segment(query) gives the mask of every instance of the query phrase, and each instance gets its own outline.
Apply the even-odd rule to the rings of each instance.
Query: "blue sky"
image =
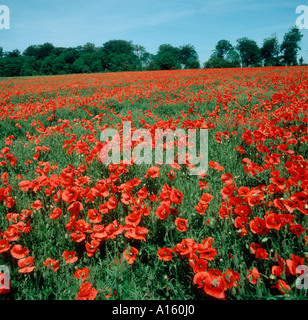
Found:
[[[114,39],[130,40],[135,44],[143,45],[148,52],[156,53],[160,44],[168,43],[175,46],[190,44],[194,46],[202,64],[209,58],[217,42],[222,39],[229,40],[234,46],[238,38],[247,37],[256,41],[260,47],[264,39],[275,33],[281,43],[283,36],[295,23],[297,16],[296,7],[300,5],[308,5],[308,0],[231,0],[137,0],[114,0],[110,1],[100,0],[2,0],[0,4],[7,5],[10,9],[10,30],[0,30],[0,45],[7,51],[18,49],[22,51],[32,44],[41,44],[49,42],[56,46],[73,47],[91,42],[98,46],[102,46],[104,42]],[[300,54],[308,64],[308,30],[302,29],[303,37]]]

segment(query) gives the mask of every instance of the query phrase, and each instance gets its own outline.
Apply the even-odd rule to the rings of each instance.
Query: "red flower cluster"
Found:
[[[0,157],[0,247],[1,260],[15,266],[20,279],[30,273],[38,274],[42,272],[59,276],[74,269],[74,277],[81,282],[75,297],[80,300],[94,299],[104,291],[107,298],[114,294],[115,290],[98,288],[92,266],[107,257],[105,248],[117,248],[126,269],[134,272],[146,264],[151,254],[162,264],[187,265],[187,284],[203,291],[206,296],[222,299],[238,295],[245,286],[257,290],[260,282],[273,294],[296,294],[294,288],[299,266],[307,264],[308,168],[306,145],[308,141],[307,67],[284,68],[213,70],[188,70],[64,76],[50,77],[46,81],[36,78],[2,81],[0,85],[0,120],[8,130],[3,135]],[[179,164],[179,153],[175,152],[173,164],[156,163],[149,166],[126,162],[103,164],[99,155],[107,142],[100,141],[100,133],[106,129],[116,129],[121,138],[118,145],[123,154],[123,121],[130,121],[132,132],[142,127],[152,133],[156,130],[197,129],[208,129],[210,147],[208,169],[193,177],[188,174],[192,154],[185,153],[187,164]],[[60,251],[50,247],[56,233],[65,242]],[[46,239],[51,232],[51,242],[37,244],[34,239]],[[159,141],[165,151],[174,146],[169,142]],[[145,146],[142,137],[139,141],[132,141],[132,147]],[[175,143],[178,148],[188,143],[179,138]],[[137,109],[127,110],[127,105]],[[16,123],[11,133],[11,123]],[[35,237],[45,232],[44,237]]]

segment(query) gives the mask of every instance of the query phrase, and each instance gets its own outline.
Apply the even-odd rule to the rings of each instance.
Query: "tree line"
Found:
[[[228,40],[220,40],[217,44],[209,60],[205,62],[204,67],[207,68],[221,68],[244,67],[278,66],[288,66],[305,65],[302,57],[297,61],[298,52],[301,50],[300,44],[303,36],[297,27],[293,27],[284,35],[282,43],[280,45],[276,35],[273,35],[263,40],[262,46],[260,48],[254,40],[245,37],[237,39],[235,47]]]
[[[17,49],[5,53],[0,46],[0,77],[51,75],[82,73],[114,72],[123,71],[141,71],[186,69],[213,68],[253,67],[262,66],[294,66],[299,64],[303,65],[303,58],[297,59],[301,40],[303,36],[297,27],[292,27],[284,36],[283,41],[280,45],[275,35],[263,40],[262,48],[258,46],[256,42],[246,37],[238,39],[235,47],[227,40],[219,40],[210,58],[201,66],[198,55],[194,47],[188,44],[177,47],[167,44],[160,45],[155,55],[150,53],[142,46],[135,44],[131,41],[121,40],[112,40],[105,42],[100,48],[91,43],[87,43],[82,46],[66,48],[62,47],[56,47],[48,42],[41,45],[29,45],[22,53]]]

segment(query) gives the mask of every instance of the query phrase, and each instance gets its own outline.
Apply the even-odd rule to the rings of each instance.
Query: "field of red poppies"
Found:
[[[225,299],[230,300],[307,299],[307,291],[302,284],[307,280],[298,267],[308,265],[308,146],[308,67],[191,70],[115,73],[0,79],[0,264],[9,267],[11,285],[6,289],[0,282],[0,299],[45,300],[127,299],[145,300],[149,299],[192,300]],[[208,129],[208,169],[197,175],[189,175],[190,154],[186,164],[178,164],[176,154],[174,164],[103,164],[99,155],[105,142],[100,140],[101,132],[110,127],[121,133],[123,121],[129,121],[133,131],[142,128],[152,132],[156,129]]]

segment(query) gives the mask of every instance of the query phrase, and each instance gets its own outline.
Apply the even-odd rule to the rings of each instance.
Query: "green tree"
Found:
[[[35,59],[39,59],[39,50],[40,50],[38,45],[30,45],[30,46],[26,48],[23,52],[23,56],[30,57],[34,57]]]
[[[105,56],[103,67],[108,71],[132,71],[137,70],[141,68],[141,64],[138,57],[135,53],[135,49],[133,44],[131,41],[121,40],[111,40],[103,44],[102,51]]]
[[[271,36],[271,37],[264,39],[262,48],[261,49],[261,57],[263,61],[265,66],[274,66],[279,64],[279,52],[280,48],[278,40],[276,35]]]
[[[144,46],[138,45],[133,45],[134,49],[134,53],[137,57],[140,63],[139,66],[140,66],[140,70],[146,65],[150,56],[150,55],[146,50]]]
[[[68,64],[73,64],[75,60],[79,58],[80,54],[77,50],[78,49],[73,48],[69,48],[67,49],[59,56],[63,57],[67,65]]]
[[[61,55],[57,57],[53,60],[52,70],[52,74],[56,75],[67,74],[68,72],[69,65],[67,64],[63,55]]]
[[[155,59],[156,59],[156,55],[152,54],[149,53],[147,57],[147,59],[146,63],[143,68],[147,71],[151,71],[160,70],[160,66],[158,64]]]
[[[41,45],[31,45],[24,50],[23,53],[24,56],[33,57],[34,57],[38,60],[42,60],[53,53],[53,50],[56,48],[50,43],[45,43]]]
[[[179,53],[179,49],[169,44],[163,44],[159,46],[158,51],[155,57],[155,60],[160,70],[168,70],[181,69],[181,63]]]
[[[90,73],[91,71],[91,70],[87,64],[86,64],[85,60],[85,56],[83,55],[74,61],[71,67],[72,73]]]
[[[85,53],[94,53],[96,51],[96,47],[95,44],[89,42],[87,43],[83,46],[82,47],[82,52]]]
[[[198,55],[194,47],[194,46],[188,44],[180,47],[178,51],[179,59],[182,66],[186,69],[195,69],[200,68],[200,63],[198,57]]]
[[[225,58],[225,60],[229,62],[230,63],[230,67],[235,68],[237,68],[241,66],[241,62],[239,53],[233,48],[230,50],[229,50]]]
[[[71,66],[71,69],[73,73],[89,73],[93,72],[94,73],[101,72],[103,71],[102,60],[102,53],[96,51],[92,53],[89,53],[91,52],[81,54],[79,58],[75,60]]]
[[[15,49],[13,50],[5,53],[5,57],[10,58],[20,57],[21,56],[21,52],[17,49]]]
[[[225,40],[220,40],[217,44],[214,52],[218,58],[220,58],[225,59],[229,51],[233,49],[233,47],[231,43],[229,41]]]
[[[240,67],[240,57],[230,42],[226,40],[220,40],[217,44],[214,51],[209,60],[205,62],[204,67],[205,68],[229,68]]]
[[[209,59],[204,63],[204,67],[205,69],[212,68],[227,68],[228,66],[228,65],[225,59],[217,57],[217,55],[216,54],[212,54]]]
[[[257,44],[254,40],[249,39],[246,37],[237,40],[237,44],[236,48],[239,52],[240,58],[241,58],[241,62],[243,67],[250,67],[261,66],[261,51]]]
[[[54,62],[57,57],[57,55],[53,54],[47,57],[41,62],[40,73],[41,74],[46,75],[50,75],[54,74],[53,71],[53,66]]]
[[[5,57],[0,60],[1,61],[0,68],[0,72],[1,76],[10,77],[16,77],[21,75],[21,69],[23,62],[23,57],[19,56],[18,57],[14,56],[12,57]]]
[[[23,63],[21,67],[21,76],[34,76],[39,74],[40,66],[41,61],[36,60],[35,57],[31,56],[29,57],[24,57],[23,59]]]
[[[303,35],[302,35],[297,27],[293,27],[289,29],[289,30],[284,36],[283,41],[281,45],[280,50],[282,54],[282,60],[285,65],[290,66],[294,66],[298,64],[297,59],[298,51],[301,50],[300,43],[303,37]]]

